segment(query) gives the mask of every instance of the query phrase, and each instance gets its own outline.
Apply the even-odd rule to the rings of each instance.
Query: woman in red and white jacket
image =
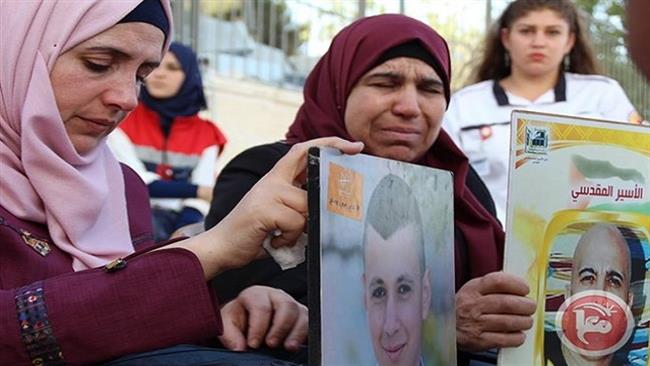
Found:
[[[135,169],[148,186],[152,204],[155,240],[166,240],[178,227],[201,221],[208,210],[211,198],[217,159],[226,142],[226,138],[214,122],[198,117],[198,111],[207,108],[196,55],[190,48],[178,43],[172,43],[160,66],[151,73],[141,94],[138,106],[109,138],[111,148],[118,159]]]

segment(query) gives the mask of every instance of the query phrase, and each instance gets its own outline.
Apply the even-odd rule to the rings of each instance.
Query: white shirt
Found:
[[[605,76],[562,73],[555,87],[535,100],[531,101],[508,92],[492,80],[484,81],[461,89],[452,96],[448,110],[444,116],[443,127],[469,158],[471,163],[488,187],[496,205],[498,219],[505,224],[510,135],[510,116],[513,109],[521,109],[568,115],[641,123],[641,119],[618,82]]]

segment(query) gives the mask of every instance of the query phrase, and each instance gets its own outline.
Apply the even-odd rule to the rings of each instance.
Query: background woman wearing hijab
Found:
[[[214,123],[199,117],[198,112],[207,107],[197,59],[192,49],[178,43],[172,43],[160,66],[149,75],[140,96],[141,102],[109,137],[109,145],[118,159],[133,168],[143,179],[148,186],[153,210],[154,235],[156,240],[166,240],[179,227],[201,221],[208,210],[212,195],[212,188],[218,156],[225,146],[226,138]],[[135,149],[130,146],[129,142],[133,144]]]
[[[275,240],[274,246],[287,245],[303,231],[306,198],[294,181],[305,166],[305,149],[314,144],[332,145],[350,153],[358,152],[362,146],[337,139],[325,139],[296,146],[251,192],[251,200],[246,199],[221,224],[199,236],[155,247],[152,238],[147,190],[134,172],[118,163],[105,145],[105,138],[129,110],[136,108],[139,84],[157,66],[168,46],[172,20],[169,2],[156,0],[88,1],[80,2],[0,2],[0,31],[3,48],[0,63],[0,363],[8,365],[67,364],[90,364],[121,356],[185,343],[209,344],[219,335],[222,342],[237,351],[266,344],[296,350],[307,335],[306,310],[281,291],[262,287],[247,288],[236,300],[220,305],[206,282],[224,270],[239,267],[264,254],[260,244],[269,233],[280,229],[284,234]]]
[[[490,190],[495,202],[499,221],[505,223],[510,137],[510,115],[514,108],[638,123],[642,120],[617,81],[598,74],[597,63],[590,46],[585,27],[574,4],[569,0],[519,0],[509,3],[485,41],[485,51],[475,71],[476,84],[465,87],[454,94],[444,121],[444,128],[469,157],[470,161]]]
[[[494,215],[494,208],[489,193],[460,150],[440,127],[450,94],[450,60],[446,42],[428,25],[402,15],[381,15],[358,20],[338,33],[326,54],[322,57],[308,77],[304,89],[304,102],[286,136],[287,141],[252,148],[232,160],[219,176],[214,189],[221,194],[214,198],[206,222],[206,228],[222,220],[246,193],[293,144],[316,137],[336,136],[365,143],[364,153],[448,170],[454,172],[455,258],[458,344],[460,349],[474,351],[497,347],[518,346],[525,338],[523,331],[531,326],[535,304],[524,295],[529,291],[524,281],[498,271],[502,268],[504,234]],[[242,269],[225,273],[217,280],[217,294],[229,299],[251,283],[261,283],[281,288],[304,302],[307,294],[305,265],[282,273],[276,264],[268,260],[255,262]]]

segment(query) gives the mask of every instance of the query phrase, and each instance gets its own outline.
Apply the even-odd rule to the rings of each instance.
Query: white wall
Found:
[[[251,81],[223,77],[208,73],[204,78],[204,85],[209,107],[204,116],[215,121],[226,135],[229,141],[220,159],[219,165],[217,170],[220,171],[226,163],[240,152],[250,147],[282,139],[302,102],[302,92],[283,89]]]

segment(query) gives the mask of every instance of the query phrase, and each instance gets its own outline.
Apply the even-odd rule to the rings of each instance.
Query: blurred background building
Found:
[[[452,55],[452,90],[471,83],[469,72],[478,61],[483,38],[486,32],[508,3],[508,0],[227,0],[172,0],[175,22],[175,39],[194,48],[202,61],[204,80],[210,108],[207,113],[220,125],[229,137],[229,145],[224,153],[220,166],[247,147],[281,139],[302,101],[301,89],[307,75],[320,56],[325,52],[334,34],[358,17],[384,13],[402,13],[428,23],[447,39]],[[589,24],[588,29],[604,73],[620,82],[640,114],[648,119],[650,115],[650,86],[638,72],[629,59],[625,45],[624,0],[576,0]]]

